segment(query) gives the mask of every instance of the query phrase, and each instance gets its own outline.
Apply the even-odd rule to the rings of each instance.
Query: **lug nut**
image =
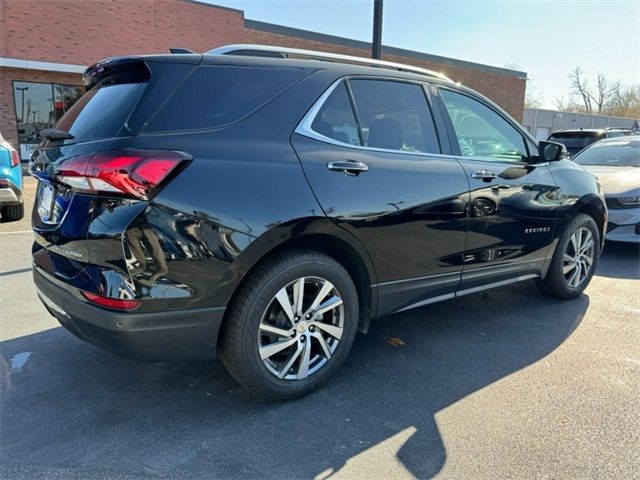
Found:
[[[311,314],[307,314],[305,318],[308,319],[312,318],[311,317]]]
[[[315,326],[314,325],[310,325],[309,327],[309,331],[313,332],[315,330]]]
[[[300,339],[300,341],[304,343],[306,338],[305,336],[301,336]]]

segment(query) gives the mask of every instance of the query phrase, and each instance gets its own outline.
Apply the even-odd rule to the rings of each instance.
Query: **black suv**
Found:
[[[555,132],[549,136],[548,141],[564,144],[570,156],[573,156],[578,153],[591,144],[606,138],[613,138],[632,135],[631,129],[622,129],[608,128],[606,129],[588,129],[562,130]]]
[[[536,279],[544,292],[563,299],[580,295],[597,267],[607,215],[598,181],[575,163],[562,159],[566,153],[562,145],[537,141],[489,99],[432,72],[408,66],[351,57],[257,46],[231,46],[205,53],[113,58],[97,63],[84,73],[87,92],[45,137],[30,162],[39,184],[33,215],[33,277],[44,306],[71,332],[88,342],[125,356],[156,361],[213,357],[218,348],[229,372],[254,394],[278,400],[307,394],[331,378],[345,360],[358,330],[366,332],[371,319],[517,281]]]

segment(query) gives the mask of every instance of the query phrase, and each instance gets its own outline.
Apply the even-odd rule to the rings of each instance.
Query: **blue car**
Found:
[[[3,222],[21,220],[24,215],[23,190],[23,180],[19,154],[0,134],[0,215]]]

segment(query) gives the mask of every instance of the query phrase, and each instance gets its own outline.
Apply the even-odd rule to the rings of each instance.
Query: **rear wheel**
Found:
[[[3,221],[14,221],[21,220],[24,216],[24,204],[16,204],[14,205],[6,205],[1,207],[0,212]]]
[[[580,295],[589,284],[597,266],[599,258],[600,235],[596,224],[591,216],[584,214],[578,214],[570,223],[560,239],[545,278],[538,281],[538,285],[543,292],[554,297],[564,299],[572,298]]]
[[[221,357],[230,374],[245,387],[258,396],[278,400],[284,400],[302,396],[316,389],[332,377],[346,359],[356,334],[359,310],[357,293],[352,280],[344,268],[332,258],[313,251],[297,250],[275,257],[252,273],[235,298],[226,317]]]

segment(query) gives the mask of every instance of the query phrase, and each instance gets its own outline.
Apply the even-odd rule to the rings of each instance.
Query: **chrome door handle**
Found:
[[[332,171],[343,172],[351,176],[356,176],[364,172],[368,171],[368,166],[364,163],[351,160],[347,160],[345,161],[331,162],[327,164],[327,168]]]
[[[471,177],[475,179],[479,179],[484,181],[489,182],[498,177],[496,173],[486,170],[479,170],[479,171],[472,172]]]

